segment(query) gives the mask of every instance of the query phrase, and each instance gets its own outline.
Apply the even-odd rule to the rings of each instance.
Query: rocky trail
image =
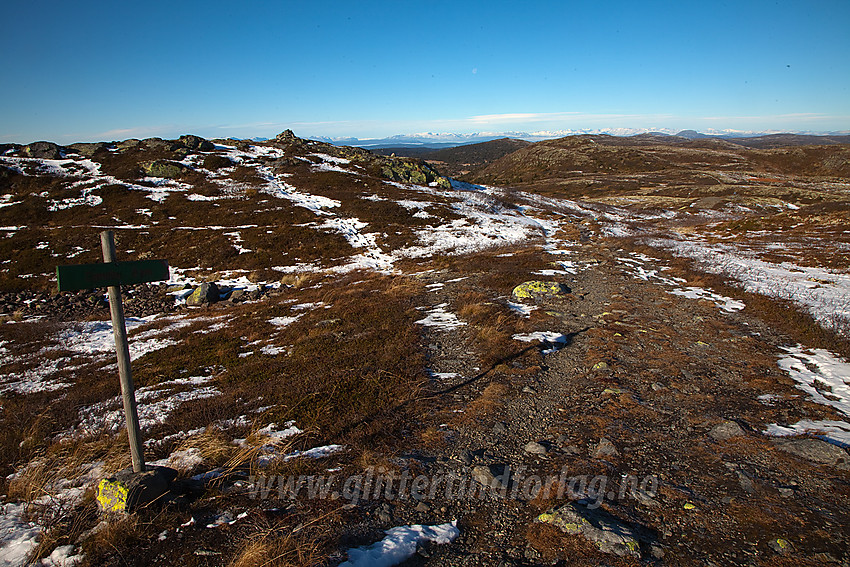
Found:
[[[630,272],[629,254],[598,243],[584,245],[574,260],[589,256],[594,260],[571,277],[571,294],[536,302],[536,308],[551,312],[549,331],[565,336],[562,342],[533,344],[536,365],[530,368],[513,356],[487,370],[474,366],[474,345],[462,329],[430,328],[427,333],[429,364],[435,371],[434,428],[441,436],[421,458],[431,473],[475,479],[471,486],[493,485],[484,499],[446,498],[442,487],[427,505],[427,524],[457,519],[464,529],[453,545],[434,547],[409,565],[637,564],[642,562],[684,565],[845,564],[849,456],[843,449],[813,437],[788,443],[762,434],[772,422],[790,423],[800,418],[836,418],[826,407],[800,401],[800,393],[776,366],[776,354],[787,341],[749,314],[723,312],[715,302],[676,296],[657,284],[637,279]],[[446,304],[476,285],[474,277],[443,284],[454,274],[439,274],[429,295],[435,305]],[[555,497],[559,488],[578,501],[577,512],[600,530],[552,520],[552,513],[569,506]],[[605,542],[620,529],[623,544],[611,546]]]

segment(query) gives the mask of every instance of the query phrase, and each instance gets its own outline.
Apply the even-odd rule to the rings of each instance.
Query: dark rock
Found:
[[[234,164],[229,158],[221,155],[211,154],[204,157],[202,164],[204,168],[213,171],[223,168],[233,166]]]
[[[776,439],[772,442],[777,448],[802,458],[818,463],[835,466],[837,468],[844,470],[850,470],[850,462],[846,450],[819,439],[809,438],[801,438],[797,439]]]
[[[62,156],[61,147],[54,143],[43,141],[34,142],[23,147],[22,153],[27,157],[43,159],[61,159]]]
[[[205,282],[195,289],[191,295],[186,300],[187,305],[196,306],[214,303],[220,299],[220,295],[218,287],[214,282]]]
[[[163,504],[167,498],[171,484],[177,477],[177,471],[166,467],[148,467],[146,471],[137,473],[130,469],[125,469],[117,473],[111,478],[101,481],[98,488],[98,499],[102,508],[108,511],[123,511],[130,512],[150,506]]]
[[[198,136],[192,135],[183,135],[177,140],[190,150],[203,151],[211,151],[215,149],[215,145],[211,142]]]

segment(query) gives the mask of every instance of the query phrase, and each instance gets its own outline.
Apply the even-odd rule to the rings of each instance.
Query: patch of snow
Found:
[[[430,327],[433,327],[439,330],[450,330],[461,327],[466,325],[467,323],[459,320],[455,314],[444,311],[448,304],[444,303],[434,307],[426,313],[429,314],[423,319],[415,321],[415,323]]]
[[[783,426],[776,424],[769,424],[764,433],[773,436],[793,436],[807,434],[812,434],[844,447],[850,447],[850,423],[842,421],[828,420],[803,420],[788,426]]]
[[[684,289],[674,289],[668,293],[692,299],[704,299],[712,301],[722,310],[726,312],[734,312],[742,310],[746,307],[745,303],[707,290],[700,287],[690,286]]]
[[[746,291],[790,300],[805,308],[817,321],[826,327],[841,330],[844,323],[850,322],[850,274],[821,268],[801,266],[789,262],[773,263],[758,259],[753,252],[745,249],[741,246],[728,243],[709,244],[698,240],[655,239],[647,243],[661,248],[672,249],[676,254],[695,259],[701,268],[711,273],[721,274],[739,281]]]
[[[283,425],[284,429],[280,430],[278,424],[274,423],[271,423],[261,429],[257,430],[257,434],[269,437],[272,439],[279,440],[284,439],[304,432],[295,425],[295,421],[289,421]]]
[[[447,544],[453,542],[460,534],[455,521],[435,526],[419,525],[400,526],[386,531],[386,537],[373,545],[348,550],[348,560],[338,567],[390,567],[400,564],[414,555],[418,545],[429,541],[438,544]]]
[[[40,565],[43,567],[73,567],[81,563],[85,557],[81,554],[74,554],[74,545],[69,545],[58,546],[53,550],[49,556],[41,560]]]
[[[0,505],[0,566],[7,567],[21,567],[27,564],[28,556],[38,544],[41,529],[36,523],[23,521],[24,504],[9,503]]]
[[[544,346],[548,345],[550,347],[543,350],[543,354],[550,354],[555,352],[564,346],[567,341],[567,337],[560,333],[549,331],[538,331],[527,334],[516,334],[512,336],[513,339],[525,342],[540,341]]]
[[[175,451],[166,458],[148,463],[153,466],[161,466],[173,468],[180,471],[189,471],[200,465],[204,462],[199,449],[194,447]]]
[[[525,317],[529,317],[533,311],[537,309],[537,306],[532,306],[508,301],[507,306],[513,311]]]
[[[788,372],[797,383],[797,387],[810,395],[811,399],[818,403],[831,406],[845,415],[850,416],[850,363],[828,351],[824,349],[807,349],[798,344],[794,347],[782,347],[789,354],[779,359],[778,365]]]
[[[287,317],[288,316],[275,317],[267,321],[271,324],[275,326],[282,327],[288,326],[298,320],[301,316],[300,313],[299,315]]]

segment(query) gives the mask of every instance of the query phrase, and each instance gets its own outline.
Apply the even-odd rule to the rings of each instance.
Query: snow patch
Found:
[[[414,555],[419,544],[430,541],[439,544],[447,544],[453,542],[460,534],[455,521],[435,526],[419,525],[400,526],[386,531],[386,537],[371,545],[348,550],[348,560],[338,567],[389,567],[400,564]]]

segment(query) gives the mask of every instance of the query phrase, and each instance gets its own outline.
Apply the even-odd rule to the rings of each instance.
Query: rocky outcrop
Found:
[[[61,147],[55,143],[43,141],[38,141],[24,146],[21,153],[26,157],[44,159],[62,159],[62,154]]]
[[[184,171],[188,169],[185,165],[169,160],[155,160],[153,161],[145,162],[141,164],[142,169],[145,174],[152,177],[157,177],[171,179],[179,177]]]
[[[68,148],[81,155],[88,158],[92,157],[97,153],[101,151],[105,151],[108,149],[109,145],[103,142],[96,142],[94,143],[77,143],[71,144]]]
[[[845,450],[837,446],[822,440],[813,438],[801,438],[797,439],[777,439],[772,442],[777,448],[794,455],[817,463],[830,465],[843,470],[850,470],[850,458]]]
[[[138,147],[141,143],[141,140],[132,138],[117,143],[115,147],[119,150],[125,150]]]
[[[423,162],[405,159],[387,159],[387,162],[383,164],[380,171],[382,176],[397,182],[421,185],[437,184],[436,186],[446,189],[451,189],[451,184],[448,178],[442,176],[427,164]]]
[[[215,145],[211,142],[201,137],[193,135],[183,135],[177,140],[185,148],[196,151],[211,151],[215,149]]]

